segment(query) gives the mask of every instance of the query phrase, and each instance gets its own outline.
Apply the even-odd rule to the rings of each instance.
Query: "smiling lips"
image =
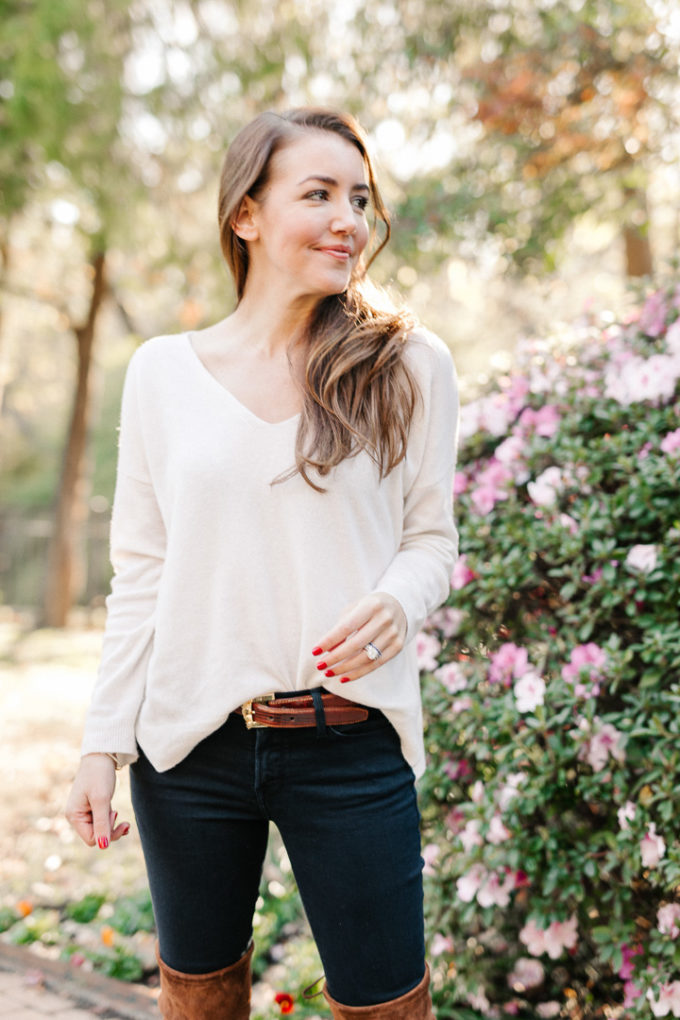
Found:
[[[350,246],[344,245],[335,245],[333,246],[321,247],[317,249],[322,252],[333,257],[339,261],[347,261],[352,255],[352,250]]]

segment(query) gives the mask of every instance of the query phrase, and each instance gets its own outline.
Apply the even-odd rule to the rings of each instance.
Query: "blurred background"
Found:
[[[136,345],[149,336],[202,326],[229,313],[234,293],[219,252],[216,222],[217,179],[225,148],[238,129],[263,109],[310,104],[340,107],[356,114],[368,133],[394,223],[393,241],[374,266],[374,276],[448,342],[457,361],[465,397],[487,376],[510,368],[516,341],[596,312],[616,314],[676,261],[680,231],[680,7],[670,0],[279,0],[0,0],[0,689],[2,801],[0,805],[0,927],[7,939],[133,980],[153,970],[153,937],[139,844],[134,833],[113,851],[98,856],[77,843],[61,812],[77,760],[82,720],[96,670],[109,577],[108,526],[114,484],[119,403],[125,366]],[[257,935],[272,988],[315,980],[320,966],[303,928],[284,850],[274,841],[258,910]],[[125,773],[116,800],[122,818],[131,817]],[[114,924],[124,892],[129,916]]]
[[[481,375],[504,368],[520,335],[551,330],[557,321],[622,303],[629,278],[646,278],[676,258],[680,228],[679,96],[680,10],[674,0],[387,0],[364,4],[351,0],[30,0],[0,1],[0,530],[0,603],[29,610],[35,622],[63,627],[74,604],[98,612],[108,585],[107,530],[114,478],[117,417],[123,371],[134,346],[147,336],[199,326],[229,313],[232,288],[219,254],[215,214],[218,174],[225,147],[238,129],[261,110],[307,104],[338,106],[357,114],[370,136],[394,222],[394,239],[373,272],[450,344],[467,388]]]

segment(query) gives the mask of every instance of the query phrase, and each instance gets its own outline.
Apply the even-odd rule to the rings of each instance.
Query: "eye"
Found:
[[[352,200],[355,207],[361,211],[365,211],[368,207],[369,201],[368,197],[364,195],[355,195]]]
[[[323,200],[328,198],[328,191],[325,189],[316,189],[304,195],[305,199],[319,199]]]

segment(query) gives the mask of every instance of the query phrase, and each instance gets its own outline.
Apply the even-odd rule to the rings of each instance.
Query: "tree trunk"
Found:
[[[630,277],[638,277],[651,275],[653,271],[652,251],[649,236],[649,217],[645,191],[639,188],[624,187],[624,194],[627,212],[627,217],[623,229],[626,265],[626,274]]]
[[[71,607],[84,580],[84,561],[79,541],[83,524],[87,517],[87,485],[85,463],[90,411],[90,377],[96,321],[106,292],[105,271],[105,253],[97,253],[92,259],[93,280],[89,309],[84,324],[73,327],[77,345],[77,377],[72,411],[65,448],[55,507],[54,529],[49,548],[42,625],[64,628]]]

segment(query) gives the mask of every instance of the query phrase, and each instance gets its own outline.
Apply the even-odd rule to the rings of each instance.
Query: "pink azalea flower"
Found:
[[[443,765],[443,771],[451,780],[456,781],[463,779],[470,774],[471,770],[469,763],[464,759],[457,760],[455,759],[450,759]]]
[[[632,569],[646,574],[651,572],[656,567],[657,561],[657,549],[655,544],[637,544],[630,549],[626,557],[625,565]]]
[[[680,449],[680,428],[666,434],[661,442],[660,447],[661,451],[667,454],[677,453]]]
[[[506,390],[507,399],[513,416],[516,416],[517,412],[521,409],[530,390],[530,384],[528,379],[521,375],[515,375],[510,379],[510,384]]]
[[[467,679],[460,665],[454,662],[445,664],[434,671],[434,674],[442,683],[451,694],[459,693],[467,687]]]
[[[451,711],[454,716],[461,712],[469,710],[473,704],[472,699],[468,696],[464,696],[464,697],[454,700],[451,705]]]
[[[558,518],[561,525],[572,535],[576,535],[579,530],[578,522],[568,514],[564,513],[560,513],[559,518]]]
[[[645,868],[653,868],[657,866],[665,853],[666,845],[662,837],[656,833],[656,825],[652,822],[647,833],[640,843],[640,847],[642,863]]]
[[[434,934],[430,948],[430,955],[435,958],[445,953],[452,953],[454,949],[453,939],[449,936],[445,936],[439,932]]]
[[[630,829],[629,822],[634,820],[636,811],[636,807],[634,803],[628,800],[624,805],[617,810],[617,815],[620,827],[622,831],[627,831]]]
[[[571,915],[573,916],[564,922],[553,921],[545,933],[545,945],[548,956],[552,959],[556,959],[561,956],[564,950],[569,950],[574,949],[578,941],[577,920],[575,915]]]
[[[420,631],[416,637],[416,652],[419,671],[433,671],[438,667],[437,657],[441,651],[441,645],[438,639],[433,635],[429,634],[424,631]]]
[[[554,921],[545,929],[541,929],[533,920],[529,921],[519,933],[519,938],[526,945],[530,955],[537,956],[547,953],[551,959],[558,959],[564,951],[574,949],[578,940],[577,921],[575,915],[563,922]]]
[[[467,557],[464,553],[458,559],[453,569],[451,580],[451,587],[455,590],[459,590],[466,586],[471,581],[475,578],[475,574],[469,567],[467,563]]]
[[[623,736],[612,724],[602,724],[598,717],[595,717],[596,728],[592,732],[590,737],[580,748],[578,754],[579,760],[584,760],[592,767],[594,772],[599,772],[606,766],[609,756],[620,762],[625,761],[625,753],[621,744]]]
[[[514,693],[517,710],[521,713],[527,713],[534,712],[537,707],[544,704],[544,699],[546,688],[544,680],[534,670],[529,670],[514,684]]]
[[[481,780],[477,780],[470,788],[469,792],[470,800],[475,804],[479,804],[483,800],[484,794],[484,785]]]
[[[522,957],[517,959],[513,968],[507,978],[508,984],[512,990],[520,993],[536,987],[542,984],[545,978],[545,971],[540,961],[526,957]]]
[[[537,410],[528,407],[522,412],[518,423],[520,428],[525,431],[534,431],[537,435],[548,438],[552,437],[558,429],[561,418],[560,412],[555,405],[546,404]]]
[[[661,335],[665,329],[666,320],[668,309],[665,295],[663,291],[656,291],[647,298],[640,313],[639,324],[640,329],[648,336],[655,338]]]
[[[468,822],[463,830],[459,835],[459,837],[466,853],[469,853],[474,847],[483,845],[483,840],[479,831],[480,827],[480,823],[476,818]]]
[[[633,975],[635,967],[633,961],[635,956],[643,953],[642,948],[638,945],[628,945],[626,944],[621,946],[622,960],[622,964],[618,972],[618,976],[624,980],[629,980]]]
[[[472,493],[470,499],[479,515],[487,515],[498,501],[506,499],[509,494],[509,484],[513,482],[512,473],[500,462],[492,458],[484,470],[476,478],[477,486]]]
[[[453,493],[454,497],[461,495],[467,490],[469,482],[467,476],[464,472],[457,471],[454,476]]]
[[[424,863],[423,870],[423,874],[428,875],[435,875],[435,865],[440,854],[440,847],[434,843],[429,843],[422,848],[422,855]]]
[[[680,1017],[680,981],[673,981],[662,985],[658,992],[658,997],[655,997],[651,988],[647,993],[647,997],[650,1003],[652,1012],[655,1017],[664,1017],[671,1013],[675,1017]]]
[[[495,871],[487,875],[482,882],[476,896],[478,904],[484,908],[495,906],[503,908],[508,907],[510,900],[510,894],[514,888],[514,880],[511,872],[506,873],[502,880]]]
[[[465,611],[451,607],[444,607],[433,612],[428,619],[427,626],[439,630],[444,638],[450,638],[457,635],[465,617]]]
[[[546,469],[538,476],[534,482],[528,482],[527,489],[530,498],[535,505],[549,507],[556,503],[558,495],[562,490],[564,483],[561,471],[558,467],[553,466]]]
[[[647,358],[633,356],[622,364],[611,364],[605,372],[605,397],[613,399],[621,405],[626,406],[636,402],[648,402],[653,404],[666,403],[672,399],[680,372],[680,363],[677,357],[659,354],[655,354]]]
[[[457,880],[456,885],[459,899],[463,902],[469,903],[473,901],[487,873],[483,865],[476,863],[463,875]]]
[[[513,478],[517,481],[517,469],[518,465],[522,464],[526,446],[526,442],[522,436],[515,434],[510,436],[497,446],[494,452],[494,458],[512,472]],[[520,471],[525,470],[521,466]]]
[[[597,696],[600,692],[599,681],[603,679],[603,670],[607,661],[606,654],[596,643],[590,642],[583,645],[576,646],[571,652],[569,664],[565,665],[561,671],[563,680],[574,687],[575,694],[579,697],[591,694]],[[592,690],[583,682],[588,681],[593,685]]]
[[[470,498],[473,506],[477,514],[481,516],[486,516],[492,511],[496,503],[501,500],[507,498],[507,493],[489,486],[480,486],[473,491]]]
[[[487,834],[487,841],[492,844],[498,845],[506,841],[510,836],[510,832],[503,823],[500,815],[497,814],[492,817]]]
[[[623,1007],[627,1009],[633,1007],[638,999],[644,994],[643,990],[629,980],[624,982],[623,991],[624,989],[624,996]]]
[[[519,933],[519,938],[524,944],[529,952],[532,956],[539,956],[543,954],[545,950],[545,930],[539,927],[531,918],[524,926]]]
[[[508,774],[503,785],[499,789],[496,795],[496,799],[500,810],[505,812],[511,802],[518,794],[519,788],[526,779],[526,776],[522,772]]]
[[[507,642],[500,646],[497,652],[491,654],[488,678],[491,682],[503,684],[509,686],[513,678],[518,679],[528,670],[528,653],[526,649],[517,646],[513,643]]]
[[[447,826],[454,836],[458,834],[464,826],[465,822],[465,816],[459,807],[453,807],[448,813],[445,820]]]
[[[666,345],[666,349],[670,355],[680,355],[680,317],[669,327],[665,337]]]
[[[657,923],[660,933],[668,935],[675,940],[680,934],[680,903],[669,903],[661,906],[657,913]]]

